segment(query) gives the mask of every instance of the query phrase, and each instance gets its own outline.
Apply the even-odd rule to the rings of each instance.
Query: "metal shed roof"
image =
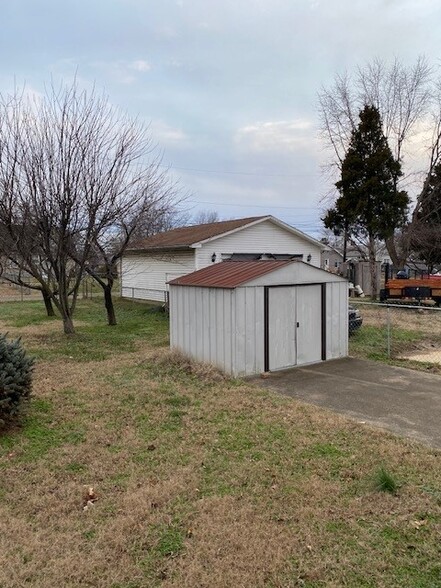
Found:
[[[223,261],[175,279],[168,283],[172,285],[185,286],[195,286],[219,288],[234,288],[254,279],[281,268],[292,263],[299,263],[295,260],[261,260],[257,261]]]

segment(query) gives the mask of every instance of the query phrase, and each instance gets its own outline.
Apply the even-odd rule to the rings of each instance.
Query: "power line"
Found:
[[[310,210],[315,213],[319,212],[318,210],[310,207],[301,207],[279,206],[270,204],[270,205],[243,204],[233,203],[217,202],[203,201],[189,200],[184,201],[195,204],[206,204],[216,206],[231,206],[247,208],[262,208],[266,209],[273,208],[291,210]]]
[[[320,174],[286,174],[274,173],[252,172],[247,172],[224,170],[212,170],[182,167],[170,165],[171,166],[162,165],[161,167],[171,170],[177,170],[190,171],[198,173],[219,174],[254,176],[277,177],[293,178],[302,177],[319,177]]]

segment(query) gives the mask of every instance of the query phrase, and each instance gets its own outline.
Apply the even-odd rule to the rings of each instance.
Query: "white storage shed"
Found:
[[[170,326],[171,346],[200,361],[212,363],[230,375],[243,376],[344,357],[348,352],[348,284],[345,279],[301,261],[262,260],[258,261],[225,261],[173,280],[169,284]]]

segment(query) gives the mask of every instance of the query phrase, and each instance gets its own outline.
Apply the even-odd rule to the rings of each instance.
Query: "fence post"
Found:
[[[388,305],[387,308],[387,356],[389,360],[391,356],[391,328],[390,313],[390,309]]]
[[[132,303],[134,299],[134,287],[131,288],[132,292]]]

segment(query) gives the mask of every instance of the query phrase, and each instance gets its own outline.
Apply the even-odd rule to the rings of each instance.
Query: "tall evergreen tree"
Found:
[[[344,234],[349,238],[364,244],[367,248],[370,265],[373,297],[376,296],[378,280],[376,269],[376,241],[385,240],[393,234],[395,230],[404,224],[406,220],[409,198],[406,192],[397,190],[397,179],[402,175],[400,163],[394,158],[382,129],[381,118],[377,107],[366,105],[359,115],[360,121],[356,129],[352,132],[350,144],[341,168],[341,179],[335,184],[340,194],[333,208],[328,210],[323,220],[326,227],[332,229],[337,234]]]
[[[410,232],[410,242],[412,250],[420,260],[425,262],[430,273],[436,268],[441,270],[441,163],[434,167],[433,171],[427,178],[423,192],[418,205],[413,216],[413,221]]]

